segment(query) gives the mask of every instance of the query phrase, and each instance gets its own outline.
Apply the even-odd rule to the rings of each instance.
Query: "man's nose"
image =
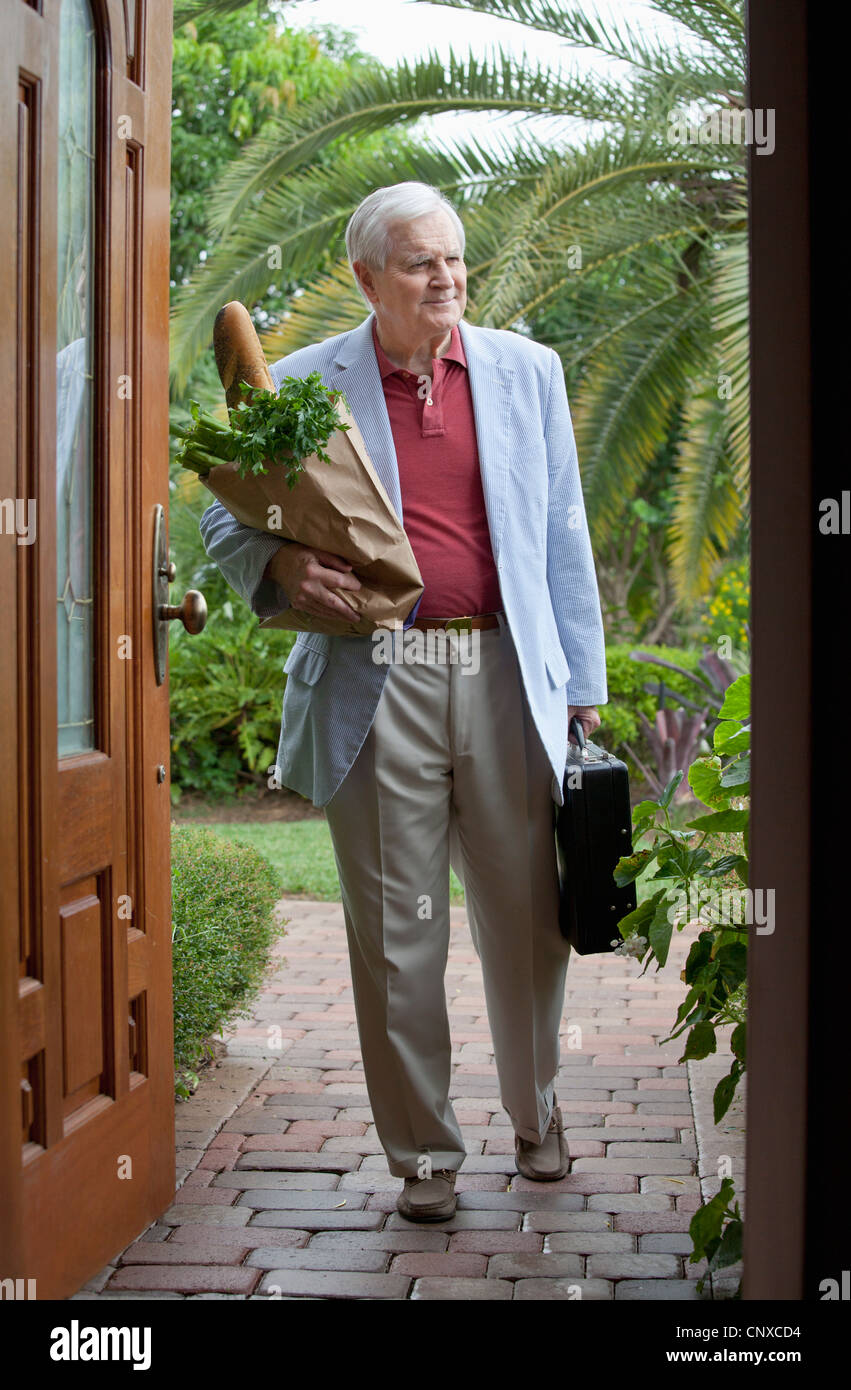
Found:
[[[450,287],[453,283],[452,274],[447,262],[444,260],[436,263],[432,279],[439,285]]]

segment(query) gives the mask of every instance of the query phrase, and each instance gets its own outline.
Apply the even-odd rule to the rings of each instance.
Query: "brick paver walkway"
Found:
[[[409,1223],[394,1210],[401,1181],[390,1175],[375,1132],[360,1061],[341,906],[284,899],[287,932],[275,949],[281,961],[249,1020],[228,1036],[229,1058],[207,1072],[195,1097],[177,1106],[179,1186],[171,1209],[74,1298],[162,1297],[437,1299],[694,1299],[701,1266],[688,1265],[688,1222],[701,1197],[715,1190],[718,1153],[732,1155],[738,1192],[742,1189],[743,1132],[740,1107],[716,1131],[711,1124],[711,1091],[725,1058],[701,1076],[700,1064],[678,1065],[683,1042],[663,1044],[685,990],[679,976],[693,931],[677,934],[666,970],[639,978],[639,963],[610,956],[573,957],[569,965],[558,1094],[573,1160],[569,1176],[557,1183],[534,1183],[519,1176],[514,1166],[512,1129],[499,1101],[480,972],[463,909],[453,909],[447,991],[454,1047],[452,1096],[469,1148],[457,1182],[458,1212],[452,1221],[427,1226]],[[728,1296],[741,1271],[715,1285],[715,1296]],[[698,1174],[695,1113],[701,1154],[709,1167]]]

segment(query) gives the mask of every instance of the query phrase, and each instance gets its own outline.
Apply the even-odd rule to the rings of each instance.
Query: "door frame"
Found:
[[[116,808],[128,828],[102,908],[105,969],[113,952],[117,973],[112,1009],[104,1009],[104,1091],[64,1122],[55,1105],[62,1045],[58,883],[75,875],[59,863],[60,827],[77,808],[65,806],[56,747],[56,562],[40,556],[40,543],[18,547],[14,536],[0,535],[0,599],[8,659],[0,664],[0,775],[13,794],[0,796],[0,1234],[1,1276],[36,1280],[38,1299],[66,1298],[169,1206],[175,1190],[168,684],[156,685],[153,646],[153,520],[156,503],[168,506],[169,225],[170,221],[171,2],[89,0],[98,27],[97,148],[103,163],[94,216],[103,251],[97,260],[94,412],[101,420],[94,506],[95,559],[108,514],[111,544],[127,557],[122,577],[100,564],[102,689],[121,712],[121,739],[106,729],[106,748],[120,759]],[[56,149],[49,132],[55,119],[59,0],[5,0],[0,88],[12,118],[21,74],[32,101],[26,107],[21,231],[26,252],[26,292],[19,287],[19,228],[11,217],[1,234],[0,291],[7,309],[7,331],[0,340],[0,382],[16,403],[19,444],[0,459],[0,497],[38,498],[45,517],[45,544],[55,552],[56,436]],[[35,1054],[43,1056],[45,1124],[21,1156],[22,1061]],[[0,182],[14,200],[19,173],[14,119],[0,147]],[[39,978],[19,979],[19,923],[28,923],[38,941]],[[138,1070],[130,1062],[128,1003],[145,994],[136,1027],[148,1035]],[[103,752],[61,760],[65,764],[106,763]],[[112,650],[116,632],[132,639],[131,655]],[[132,1177],[115,1178],[121,1156],[132,1159]],[[121,893],[132,898],[131,916],[117,906]]]
[[[819,532],[820,502],[848,488],[847,445],[833,433],[848,394],[834,342],[821,328],[842,316],[837,208],[828,209],[829,189],[843,177],[836,137],[845,85],[838,67],[849,25],[844,7],[825,12],[803,0],[751,0],[748,7],[749,107],[776,110],[776,149],[769,158],[749,150],[751,317],[751,407],[753,688],[751,885],[775,891],[775,931],[752,939],[749,950],[746,1181],[743,1298],[750,1300],[821,1300],[823,1280],[838,1279],[849,1262],[840,1141],[844,1048],[840,1033],[848,1008],[840,946],[844,921],[842,871],[848,855],[849,815],[836,790],[847,777],[836,647],[851,606],[849,540]],[[823,731],[841,734],[834,744]]]

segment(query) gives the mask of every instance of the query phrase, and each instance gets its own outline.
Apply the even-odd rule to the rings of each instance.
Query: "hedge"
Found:
[[[172,823],[172,945],[174,1012],[174,1055],[177,1094],[188,1095],[196,1066],[212,1052],[208,1040],[237,1018],[249,1016],[248,1005],[259,991],[270,962],[271,949],[283,929],[271,911],[283,892],[279,873],[258,851],[242,842],[225,840],[209,829]]]

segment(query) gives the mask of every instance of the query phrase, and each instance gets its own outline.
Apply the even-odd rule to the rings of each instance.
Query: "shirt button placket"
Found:
[[[434,405],[433,392],[434,392],[436,379],[438,369],[437,367],[435,372],[429,380],[429,393],[426,399],[426,406],[430,407]]]

